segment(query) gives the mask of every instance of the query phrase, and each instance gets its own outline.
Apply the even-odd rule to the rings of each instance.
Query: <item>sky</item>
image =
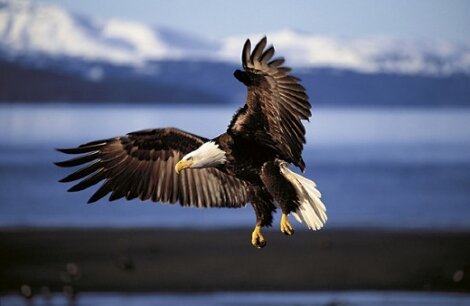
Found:
[[[74,12],[101,18],[118,18],[135,20],[159,26],[163,26],[209,38],[220,38],[232,35],[256,33],[265,33],[285,29],[291,29],[308,33],[352,37],[371,37],[383,36],[407,39],[433,39],[470,44],[470,36],[467,31],[470,27],[470,0],[371,0],[351,1],[329,0],[304,0],[282,1],[265,0],[251,1],[247,0],[237,1],[207,0],[203,1],[163,0],[35,0],[42,2],[57,4]]]

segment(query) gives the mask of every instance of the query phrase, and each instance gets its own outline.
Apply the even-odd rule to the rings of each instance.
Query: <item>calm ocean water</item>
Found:
[[[328,228],[348,227],[417,228],[436,228],[450,230],[470,229],[470,110],[466,109],[314,109],[313,119],[307,125],[307,144],[304,155],[307,165],[307,176],[314,179],[322,192],[329,214]],[[0,106],[0,226],[68,226],[79,227],[100,226],[123,227],[210,227],[253,226],[255,216],[250,206],[237,210],[220,209],[202,210],[134,201],[118,201],[111,204],[103,200],[94,205],[85,204],[92,191],[77,193],[66,193],[69,186],[56,182],[68,172],[54,166],[51,162],[63,159],[64,155],[54,151],[55,147],[73,146],[91,140],[110,137],[145,128],[173,126],[207,137],[213,137],[224,131],[235,108],[135,106],[123,105],[104,106],[92,105],[43,105],[22,104]]]
[[[466,294],[444,293],[427,293],[393,292],[387,292],[318,292],[314,293],[306,292],[288,292],[278,293],[274,292],[232,293],[186,294],[127,294],[105,293],[84,293],[79,295],[74,305],[81,306],[90,306],[94,305],[107,306],[126,306],[130,305],[149,306],[184,306],[188,305],[197,306],[236,306],[240,305],[259,306],[344,306],[393,306],[397,305],[404,306],[410,305],[417,306],[459,306],[470,305],[470,295]],[[35,305],[69,305],[63,295],[56,294],[46,300],[39,296],[33,299]],[[20,306],[27,305],[25,300],[18,296],[11,295],[0,298],[0,302],[4,301],[5,305],[14,306]]]

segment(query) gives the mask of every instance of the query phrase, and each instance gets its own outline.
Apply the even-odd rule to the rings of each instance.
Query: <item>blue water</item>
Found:
[[[410,305],[417,306],[462,306],[470,304],[470,294],[444,293],[393,292],[389,291],[383,292],[365,292],[301,292],[297,293],[289,292],[278,293],[274,292],[230,293],[180,294],[128,294],[106,293],[87,293],[79,294],[74,304],[69,304],[63,295],[56,294],[46,299],[44,297],[38,296],[33,299],[34,305],[49,305],[104,306],[126,306],[130,305],[149,306],[184,306],[188,305],[197,306],[234,306],[239,305],[262,306],[337,306],[393,306],[397,305],[404,306]],[[13,295],[0,297],[0,305],[19,306],[28,305],[26,299]]]
[[[464,109],[315,109],[311,123],[307,124],[307,144],[304,155],[307,165],[306,175],[316,180],[328,210],[327,228],[352,227],[375,227],[401,229],[415,228],[457,230],[470,230],[470,110]],[[100,226],[123,227],[213,227],[252,226],[255,220],[251,206],[239,210],[182,208],[137,201],[119,201],[111,203],[103,200],[94,205],[85,204],[93,190],[76,193],[66,193],[67,186],[56,181],[65,176],[67,171],[54,166],[51,162],[63,159],[65,155],[55,152],[52,148],[72,146],[91,140],[121,135],[131,131],[153,127],[175,126],[208,137],[213,137],[224,131],[233,113],[233,108],[186,107],[67,105],[21,105],[0,105],[0,226],[66,226],[81,227]]]

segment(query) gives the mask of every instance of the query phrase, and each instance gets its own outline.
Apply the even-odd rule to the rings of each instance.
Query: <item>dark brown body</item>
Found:
[[[213,140],[227,153],[227,162],[218,169],[241,180],[248,182],[251,195],[251,202],[257,217],[257,224],[264,226],[271,226],[273,217],[272,216],[276,209],[275,202],[278,203],[283,212],[288,214],[298,208],[296,192],[290,182],[281,175],[279,164],[282,160],[280,160],[278,154],[271,148],[254,141],[250,138],[224,133]]]

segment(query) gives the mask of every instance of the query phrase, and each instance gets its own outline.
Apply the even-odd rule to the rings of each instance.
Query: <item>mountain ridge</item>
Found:
[[[57,6],[24,0],[0,0],[0,102],[34,101],[43,102],[145,102],[168,103],[239,103],[244,100],[246,89],[233,78],[233,70],[240,68],[240,51],[246,36],[242,35],[228,37],[220,40],[211,40],[166,28],[153,27],[139,22],[115,19],[101,20],[69,12]],[[434,46],[430,43],[418,44],[410,42],[399,44],[394,40],[381,38],[371,39],[342,39],[284,30],[268,34],[269,42],[274,44],[279,55],[285,56],[287,65],[295,67],[293,74],[302,78],[313,103],[319,105],[378,106],[384,105],[435,106],[470,106],[470,52],[466,46],[444,43]],[[249,35],[254,43],[262,35],[254,33]]]
[[[73,69],[50,69],[50,66],[35,67],[0,60],[0,79],[3,83],[0,87],[0,102],[103,102],[185,104],[240,104],[245,100],[246,88],[233,77],[233,72],[238,66],[226,63],[183,61],[161,61],[150,63],[148,69],[158,72],[147,74],[136,71],[134,67],[105,64],[101,63],[77,62]],[[365,74],[350,70],[323,69],[313,68],[298,71],[295,75],[301,78],[313,105],[360,107],[402,106],[413,107],[470,107],[470,77],[464,74],[459,74],[443,77],[416,75],[400,75],[387,73]],[[58,67],[64,66],[62,61],[55,59],[53,66]],[[93,78],[93,71],[98,71],[99,77]]]
[[[288,64],[295,67],[344,69],[365,73],[382,73],[444,75],[459,73],[470,74],[470,46],[461,45],[443,41],[413,41],[382,37],[372,37],[354,38],[325,36],[286,29],[269,33],[252,33],[248,35],[236,35],[217,40],[213,40],[167,28],[160,28],[136,21],[113,18],[105,20],[69,12],[59,6],[27,0],[0,0],[0,47],[4,52],[14,55],[40,54],[76,58],[93,61],[98,60],[119,65],[127,65],[140,66],[149,61],[166,60],[199,60],[234,63],[238,63],[243,42],[249,36],[254,42],[264,35],[268,36],[269,42],[274,44],[279,53],[288,59]]]

